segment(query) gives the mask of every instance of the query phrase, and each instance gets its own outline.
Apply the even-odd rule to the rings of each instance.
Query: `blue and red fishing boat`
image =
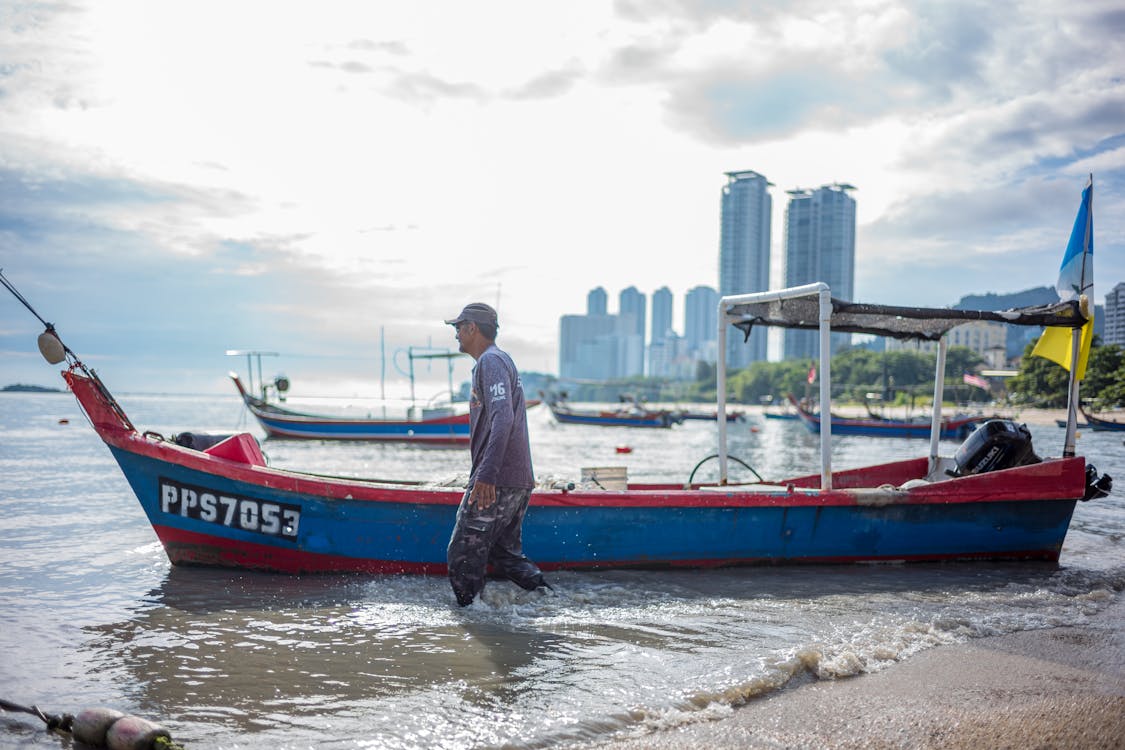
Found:
[[[931,432],[932,424],[930,419],[900,419],[881,417],[873,415],[858,418],[844,417],[834,414],[831,418],[833,433],[840,435],[898,438],[928,438]],[[946,440],[961,440],[968,436],[978,425],[988,420],[985,415],[947,417],[942,419],[939,438]],[[796,417],[810,432],[820,433],[821,415],[805,407],[793,394],[788,397],[795,410]]]
[[[269,437],[274,438],[326,440],[359,440],[405,442],[439,445],[468,445],[470,433],[470,419],[468,413],[454,414],[452,409],[424,410],[418,419],[393,419],[373,417],[336,417],[293,411],[250,394],[235,373],[229,373],[245,405]]]
[[[545,569],[705,567],[760,563],[831,563],[951,560],[1057,560],[1077,502],[1106,495],[1113,483],[1075,453],[1077,382],[1071,376],[1068,423],[1061,456],[1038,456],[1025,427],[1001,419],[984,423],[950,456],[938,455],[946,331],[969,320],[996,320],[1011,324],[1079,329],[1092,317],[1088,300],[1071,300],[1054,305],[997,312],[862,305],[833,299],[826,284],[721,298],[717,414],[726,415],[726,337],[730,324],[747,331],[764,325],[819,329],[822,409],[831,414],[829,340],[832,331],[871,333],[939,342],[929,456],[833,472],[830,421],[821,428],[819,473],[734,484],[728,478],[727,419],[718,418],[718,481],[711,483],[633,483],[607,489],[558,484],[535,491],[524,524],[524,549]],[[282,470],[268,466],[253,436],[239,433],[201,451],[186,447],[153,432],[139,432],[99,378],[67,349],[47,323],[39,346],[50,363],[68,362],[63,377],[121,469],[172,562],[301,573],[326,571],[441,573],[462,489],[420,483],[354,479]]]

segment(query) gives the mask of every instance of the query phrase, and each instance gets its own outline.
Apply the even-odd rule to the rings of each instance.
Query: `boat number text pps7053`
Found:
[[[236,496],[200,487],[187,485],[161,477],[160,482],[160,508],[162,512],[242,530],[296,541],[301,513],[299,506]]]

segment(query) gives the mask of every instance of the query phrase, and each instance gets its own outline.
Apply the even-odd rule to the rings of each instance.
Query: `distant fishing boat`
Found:
[[[1109,419],[1103,416],[1096,416],[1089,413],[1080,404],[1079,409],[1087,421],[1088,426],[1095,431],[1125,431],[1125,422]]]
[[[708,421],[717,421],[719,417],[717,411],[703,411],[681,410],[677,412],[681,420]],[[727,422],[738,422],[745,421],[745,414],[741,411],[735,410],[727,413],[725,417]]]
[[[799,419],[799,418],[796,412],[788,410],[779,411],[768,409],[763,412],[763,418],[770,420],[776,420],[795,421]]]
[[[930,419],[898,419],[870,416],[863,418],[848,418],[832,414],[831,421],[831,430],[833,434],[895,438],[926,438],[930,436],[932,424]],[[961,440],[968,436],[977,426],[991,418],[981,415],[944,418],[941,423],[940,439]],[[795,409],[797,418],[813,433],[819,433],[821,426],[821,415],[810,410],[801,404],[791,393],[788,398]]]
[[[609,427],[656,428],[668,428],[683,421],[683,417],[679,413],[667,410],[652,410],[630,397],[622,397],[622,405],[613,409],[577,409],[571,406],[567,398],[567,393],[541,393],[543,400],[547,405],[556,421],[563,424],[576,424]]]
[[[419,354],[412,346],[408,350],[411,406],[405,419],[382,417],[353,417],[316,414],[294,410],[268,400],[272,390],[282,402],[290,386],[288,378],[279,375],[271,384],[262,378],[261,357],[277,355],[273,352],[228,350],[227,356],[246,356],[251,382],[245,385],[234,371],[228,374],[248,410],[258,422],[269,438],[292,439],[402,442],[441,446],[468,445],[470,438],[470,418],[467,412],[457,413],[452,406],[418,408],[414,403],[414,359],[446,360],[449,371],[449,391],[452,395],[452,377],[453,359],[462,355],[446,350],[435,351],[426,346]],[[256,359],[258,370],[257,383],[254,382],[253,364]]]
[[[470,418],[468,413],[456,414],[451,408],[423,409],[418,419],[393,419],[372,417],[360,418],[336,417],[293,411],[249,394],[236,373],[229,374],[245,405],[270,438],[334,440],[363,440],[407,442],[437,445],[468,445],[470,437]]]

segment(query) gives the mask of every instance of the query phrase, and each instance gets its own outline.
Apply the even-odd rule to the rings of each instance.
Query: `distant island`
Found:
[[[23,384],[14,384],[3,387],[0,392],[44,393],[64,393],[63,389]]]

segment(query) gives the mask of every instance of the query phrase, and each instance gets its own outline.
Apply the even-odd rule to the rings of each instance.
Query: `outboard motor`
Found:
[[[1099,475],[1097,469],[1092,465],[1088,464],[1086,468],[1086,490],[1082,500],[1086,501],[1107,496],[1112,490],[1113,481],[1111,476],[1107,474]]]
[[[954,457],[955,469],[949,472],[953,476],[961,477],[1014,467],[1039,463],[1040,459],[1033,451],[1030,432],[1025,425],[1002,419],[995,419],[984,422],[961,444]]]

